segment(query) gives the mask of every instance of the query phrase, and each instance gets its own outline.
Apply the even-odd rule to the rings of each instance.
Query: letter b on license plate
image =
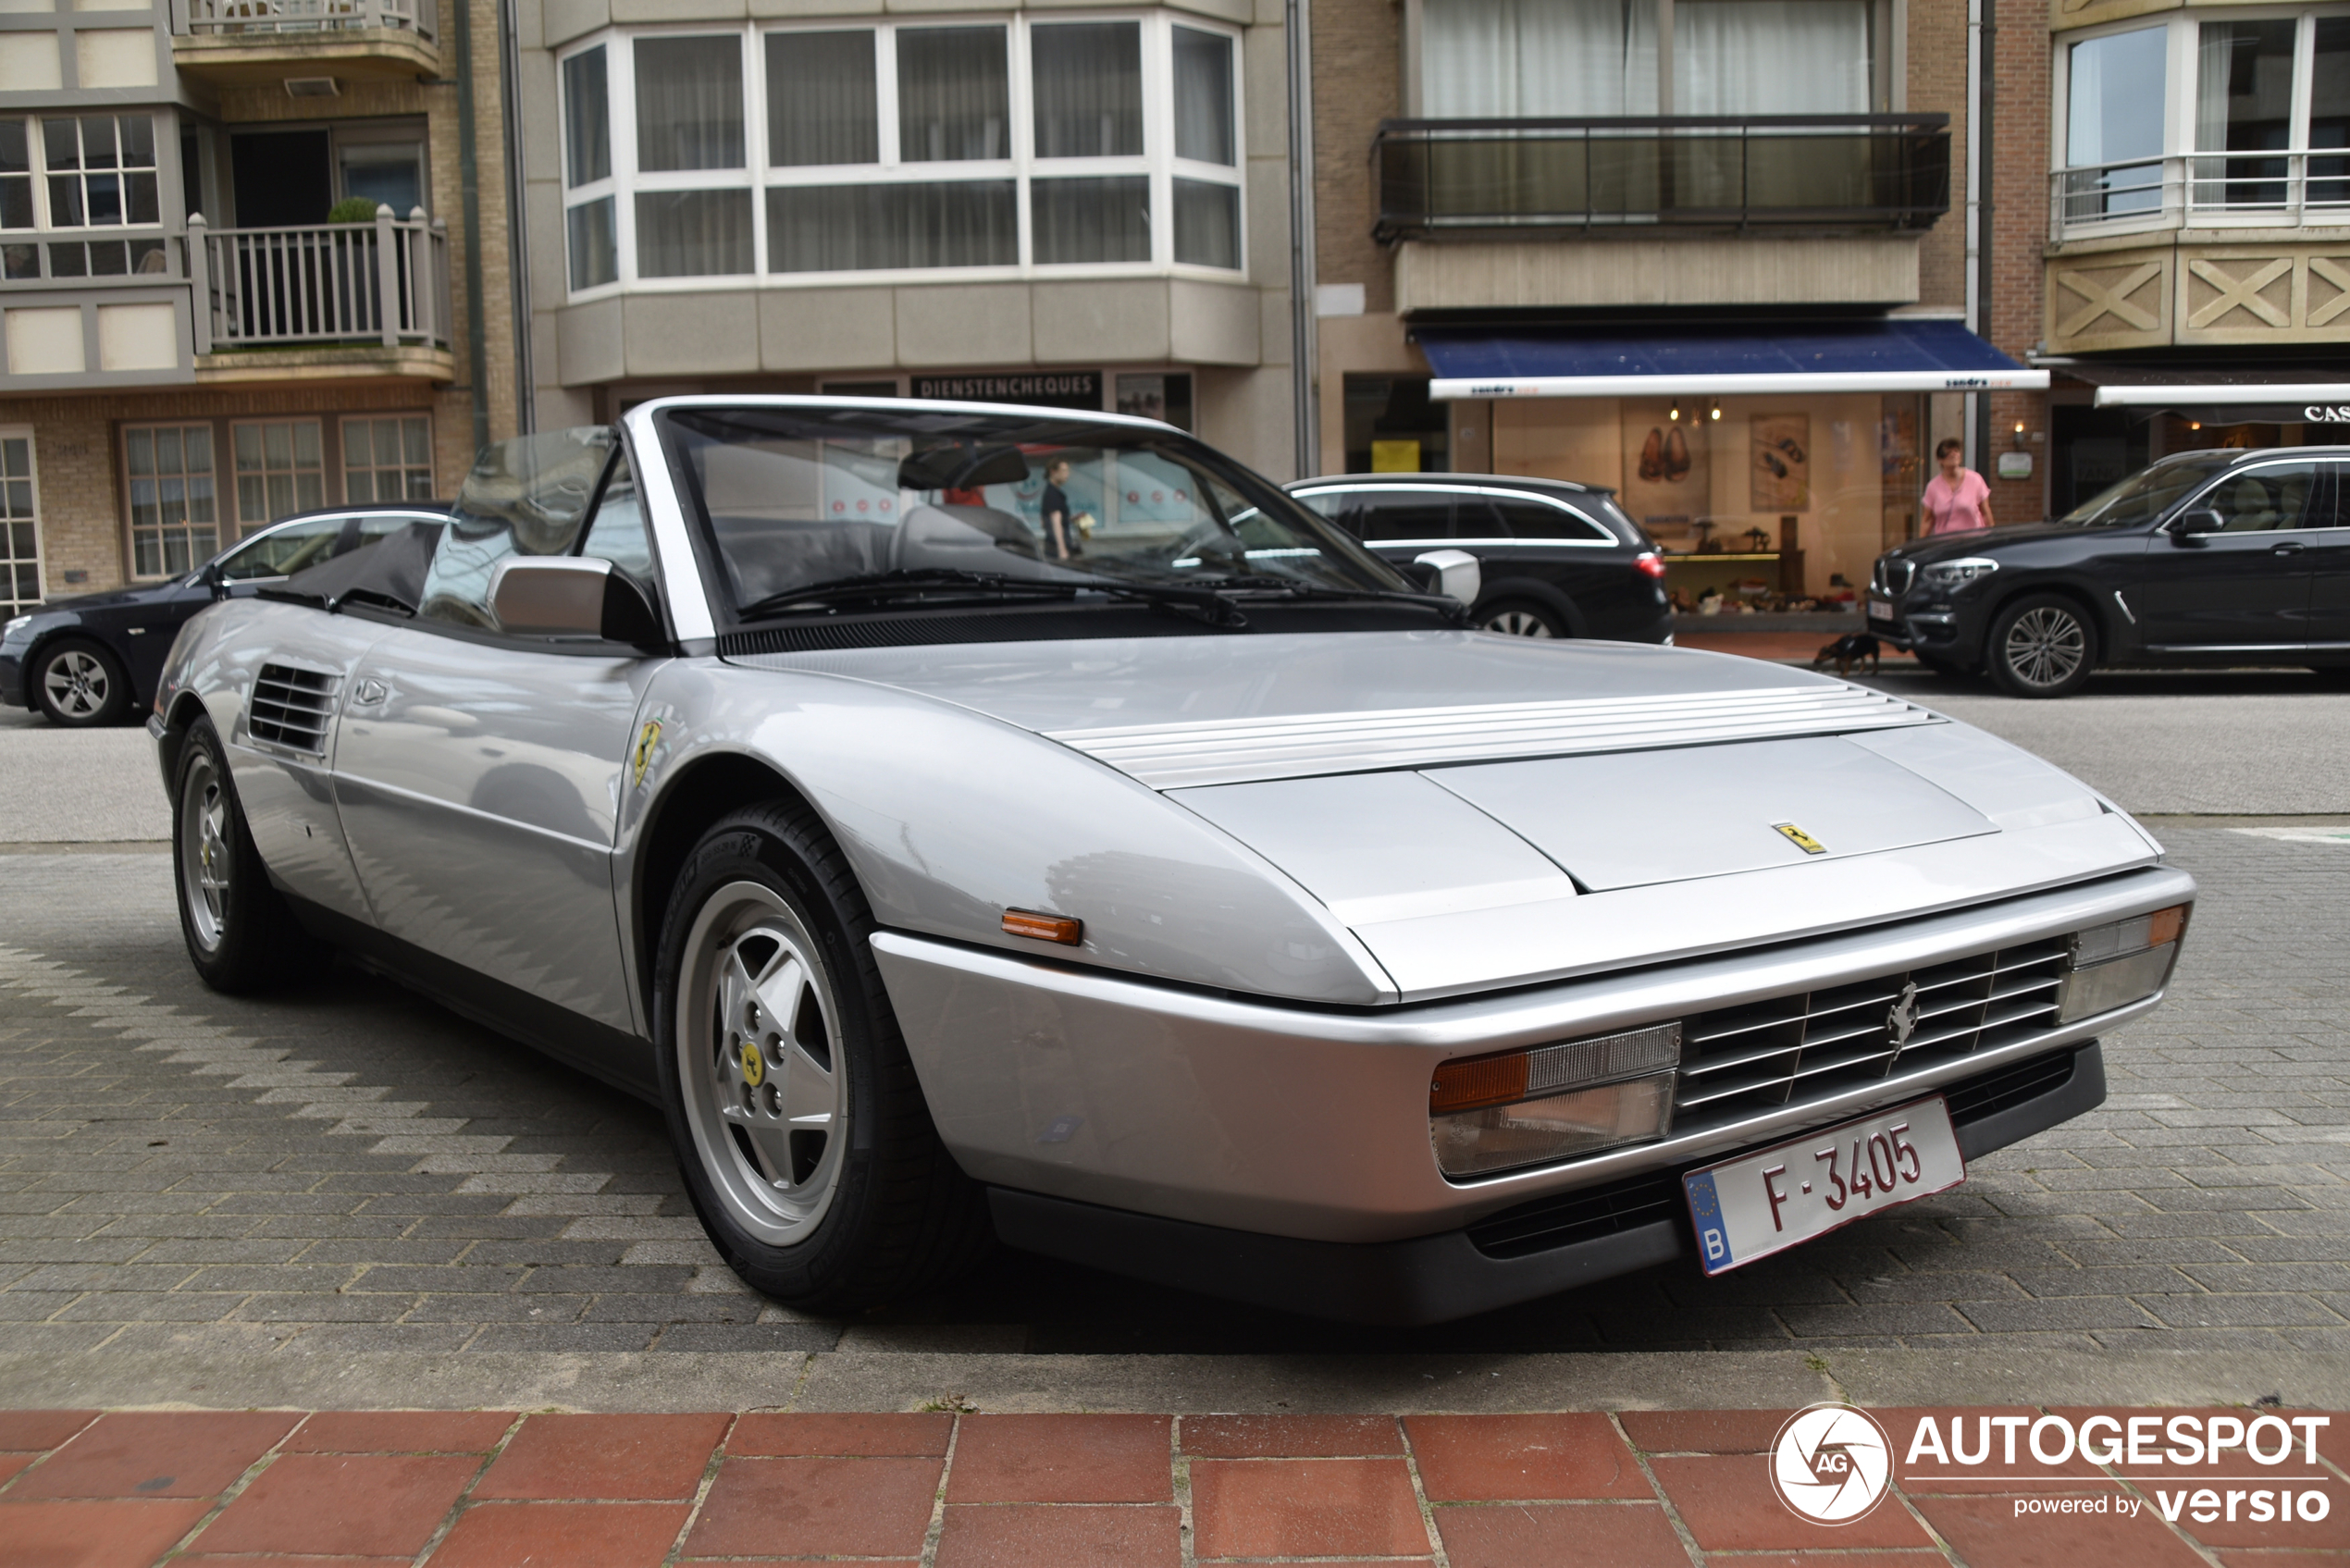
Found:
[[[1843,1124],[1748,1155],[1685,1174],[1683,1181],[1704,1270],[1714,1275],[1787,1249],[1868,1215],[1955,1186],[1966,1174],[1944,1100],[1937,1096]]]

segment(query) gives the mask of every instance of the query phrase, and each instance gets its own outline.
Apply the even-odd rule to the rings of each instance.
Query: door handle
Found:
[[[2272,555],[2284,556],[2301,553],[2307,548],[2303,543],[2295,541],[2287,541],[2272,546]]]
[[[363,678],[357,684],[352,694],[352,706],[357,707],[369,707],[383,703],[390,694],[388,686],[383,683],[373,678]]]

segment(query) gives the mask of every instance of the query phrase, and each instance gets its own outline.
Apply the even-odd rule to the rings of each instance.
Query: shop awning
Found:
[[[1971,391],[2046,389],[2049,373],[2024,367],[1951,319],[1889,317],[1860,321],[1604,329],[1488,330],[1427,327],[1414,334],[1435,373],[1429,394],[1435,400],[1636,396]]]
[[[2084,360],[2051,360],[2043,363],[2059,375],[2095,386],[2094,406],[2177,411],[2208,418],[2217,423],[2350,423],[2350,379],[2328,365],[2294,364],[2251,367],[2197,364],[2109,364]]]

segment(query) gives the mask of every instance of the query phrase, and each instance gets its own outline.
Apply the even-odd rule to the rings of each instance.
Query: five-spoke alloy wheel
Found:
[[[686,1113],[717,1196],[736,1222],[771,1246],[789,1246],[820,1224],[839,1181],[848,1108],[845,1075],[835,1069],[833,988],[814,942],[785,901],[763,882],[728,883],[703,904],[688,938],[677,1026]]]
[[[2096,633],[2087,615],[2074,600],[2059,595],[2040,594],[2023,597],[2000,611],[1991,623],[1985,662],[1994,680],[2010,695],[2027,698],[2055,698],[2069,695],[2085,684],[2096,661]]]
[[[201,978],[215,990],[240,994],[294,982],[318,972],[328,956],[326,946],[304,932],[276,888],[252,839],[219,738],[209,719],[198,719],[179,739],[173,777],[173,878],[185,945]]]
[[[963,1173],[939,1140],[871,948],[874,919],[843,854],[815,813],[800,802],[777,802],[736,810],[707,830],[678,869],[663,923],[653,1002],[664,1100],[686,1191],[714,1246],[747,1284],[804,1310],[845,1313],[932,1289],[966,1266],[991,1241],[982,1190]]]
[[[128,676],[113,654],[96,643],[70,637],[46,646],[36,660],[31,682],[34,700],[50,722],[68,727],[96,727],[119,722],[131,706]]]

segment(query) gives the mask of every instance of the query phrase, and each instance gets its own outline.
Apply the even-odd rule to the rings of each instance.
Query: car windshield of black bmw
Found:
[[[2234,461],[2241,454],[2224,450],[2180,454],[2158,463],[2103,491],[2059,520],[2064,525],[2116,527],[2154,522],[2184,495]]]
[[[692,408],[665,410],[662,426],[689,478],[692,499],[726,572],[738,616],[805,613],[864,599],[915,599],[947,593],[1015,598],[1097,590],[1149,596],[1188,592],[1213,605],[1212,593],[1372,596],[1416,591],[1403,577],[1272,485],[1176,433],[1057,415],[871,409]]]

